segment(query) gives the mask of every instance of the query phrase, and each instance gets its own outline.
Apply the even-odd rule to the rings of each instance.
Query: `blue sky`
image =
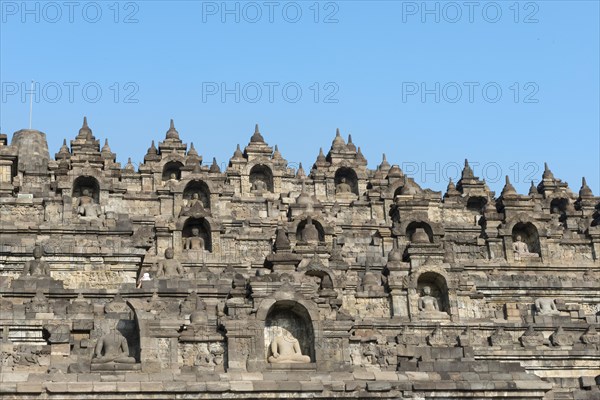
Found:
[[[457,177],[464,158],[469,158],[478,176],[486,178],[492,190],[500,191],[507,173],[520,193],[526,193],[531,179],[538,183],[546,160],[557,177],[567,181],[576,192],[583,174],[596,195],[600,193],[599,1],[477,2],[398,1],[214,2],[191,1],[83,2],[18,2],[1,0],[0,5],[0,80],[2,84],[0,132],[10,134],[29,125],[29,81],[37,81],[32,127],[47,133],[51,155],[58,151],[63,138],[73,139],[85,114],[97,138],[107,139],[120,162],[141,161],[152,139],[162,140],[172,117],[183,141],[192,142],[207,163],[214,157],[225,166],[237,143],[247,144],[257,122],[268,144],[276,144],[292,166],[301,163],[309,170],[321,146],[327,151],[338,127],[344,136],[350,133],[374,169],[384,153],[425,187],[444,191],[449,177]]]

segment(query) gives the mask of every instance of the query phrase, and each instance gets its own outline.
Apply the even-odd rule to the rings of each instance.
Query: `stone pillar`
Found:
[[[257,354],[263,354],[262,349],[256,349],[257,338],[263,340],[262,329],[257,329],[255,325],[240,319],[233,320],[224,320],[223,322],[227,333],[228,371],[244,371],[260,369],[258,366],[259,362],[264,364],[264,360],[259,360]]]
[[[173,204],[172,215],[174,216],[178,216],[181,210],[184,205],[183,194],[181,193],[175,193],[174,195]]]
[[[487,241],[487,245],[490,259],[492,260],[497,259],[505,259],[505,256],[503,246],[502,239],[498,238],[488,238]]]
[[[392,317],[409,317],[407,295],[406,291],[399,288],[395,288],[391,290],[392,306]]]

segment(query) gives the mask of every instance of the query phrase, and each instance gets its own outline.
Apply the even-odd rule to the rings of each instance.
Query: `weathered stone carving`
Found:
[[[237,149],[225,168],[205,164],[196,150],[183,142],[172,124],[164,140],[151,144],[141,163],[121,166],[107,144],[101,147],[86,123],[77,137],[50,160],[43,133],[26,130],[16,134],[12,144],[0,133],[0,362],[2,370],[0,397],[56,398],[75,397],[204,397],[217,393],[224,398],[293,395],[297,397],[482,397],[536,398],[567,395],[580,400],[595,395],[599,305],[596,299],[600,245],[600,200],[583,181],[579,194],[547,171],[525,196],[508,182],[499,197],[466,164],[459,181],[449,183],[446,195],[422,187],[384,159],[375,171],[370,169],[358,146],[337,136],[328,152],[320,151],[312,168],[295,168],[256,131],[247,147]],[[43,243],[48,255],[27,253],[37,243]]]
[[[431,346],[446,346],[448,341],[440,325],[439,324],[427,338],[427,343]]]
[[[79,293],[77,298],[71,301],[71,302],[67,307],[67,314],[80,314],[89,313],[93,312],[93,305],[83,297],[82,293]]]
[[[207,215],[207,213],[199,196],[199,193],[193,193],[191,199],[188,201],[187,206],[183,207],[180,213],[180,216],[190,216],[196,218],[201,218]]]
[[[77,210],[78,215],[85,217],[99,218],[102,214],[101,209],[99,205],[95,203],[91,189],[85,188],[79,198]]]
[[[200,237],[200,232],[198,228],[195,227],[191,229],[191,236],[184,239],[184,249],[193,250],[204,250],[205,246],[204,239]]]
[[[535,253],[531,253],[527,244],[522,241],[522,237],[519,235],[517,235],[512,247],[516,258],[534,258],[539,257],[539,255]]]
[[[43,252],[43,248],[40,246],[34,246],[33,252],[34,260],[27,261],[22,272],[22,276],[50,276],[50,268],[47,262],[42,260]]]
[[[309,356],[303,355],[298,341],[289,331],[281,327],[270,346],[270,348],[272,355],[267,358],[270,363],[308,363],[311,361]]]
[[[505,346],[514,344],[512,336],[507,332],[506,331],[505,332],[503,327],[499,327],[498,329],[494,331],[492,335],[489,337],[490,341],[491,346]]]
[[[422,290],[422,294],[419,299],[418,306],[419,310],[424,313],[435,313],[440,311],[438,299],[435,297],[431,296],[431,287],[425,286]]]
[[[183,268],[178,260],[174,259],[174,252],[173,248],[167,248],[164,253],[164,259],[158,263],[158,272],[157,274],[158,278],[162,278],[183,277],[184,272]]]
[[[582,343],[586,345],[590,345],[591,346],[596,345],[596,346],[600,344],[600,334],[598,333],[593,325],[590,325],[580,339]]]
[[[424,228],[416,228],[414,232],[411,237],[411,243],[418,244],[425,244],[430,243],[430,239]]]
[[[544,337],[542,333],[538,331],[535,331],[532,325],[529,325],[528,328],[519,339],[523,347],[533,347],[542,345],[544,341]]]
[[[535,301],[535,306],[536,312],[540,315],[556,315],[561,313],[557,309],[554,299],[546,298],[537,298]]]
[[[33,313],[47,313],[51,312],[51,308],[49,303],[42,290],[38,290],[35,295],[26,306],[26,311]]]
[[[342,177],[340,182],[336,187],[336,193],[350,193],[352,192],[352,188],[351,187],[347,182],[346,178],[344,177]]]
[[[258,178],[252,183],[252,187],[251,190],[256,192],[260,192],[267,191],[267,185],[262,179],[258,179]]]
[[[361,281],[360,287],[360,291],[366,293],[372,293],[378,295],[384,294],[384,288],[382,285],[382,278],[381,274],[367,267]]]
[[[135,358],[129,356],[129,349],[126,338],[114,328],[107,334],[101,337],[96,344],[94,351],[94,358],[92,359],[92,363],[115,363],[132,364],[136,362]]]
[[[70,326],[66,324],[54,323],[44,325],[44,328],[49,334],[48,342],[52,344],[59,343],[68,343],[70,339]]]
[[[301,233],[301,241],[305,243],[311,244],[315,244],[319,242],[319,233],[316,227],[313,223],[311,217],[309,216],[306,221],[306,223]]]
[[[116,294],[114,298],[109,302],[105,305],[104,309],[105,313],[129,313],[129,308],[125,301],[123,299],[120,294]]]
[[[573,346],[573,337],[569,334],[564,331],[562,326],[559,326],[550,336],[550,341],[552,345],[558,347],[569,346]]]

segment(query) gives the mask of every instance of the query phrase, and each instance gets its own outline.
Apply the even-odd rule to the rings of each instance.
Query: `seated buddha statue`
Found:
[[[299,342],[290,332],[285,329],[281,329],[271,343],[270,348],[272,355],[268,357],[269,363],[310,363],[311,361],[310,357],[302,354]]]

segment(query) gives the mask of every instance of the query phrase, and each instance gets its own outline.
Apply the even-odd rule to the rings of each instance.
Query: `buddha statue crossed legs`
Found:
[[[127,339],[114,329],[107,334],[101,337],[98,341],[95,348],[94,357],[91,363],[107,363],[111,362],[115,363],[132,364],[136,362],[134,358],[129,356],[129,348],[126,340]]]
[[[50,276],[50,269],[48,263],[42,260],[43,250],[41,246],[34,246],[33,252],[34,260],[27,261],[21,276],[27,276],[29,275],[39,277]]]
[[[184,249],[191,250],[204,250],[205,246],[204,239],[200,236],[200,232],[198,228],[194,227],[191,231],[192,236],[185,238],[184,243]]]
[[[522,239],[521,235],[517,235],[516,240],[513,244],[513,251],[516,258],[533,258],[538,257],[540,256],[536,253],[531,253],[527,244],[522,241]]]
[[[165,259],[159,262],[158,267],[158,277],[163,279],[166,278],[179,277],[183,277],[184,273],[184,269],[178,261],[174,259],[174,252],[173,248],[167,248],[165,251]]]
[[[437,298],[431,295],[431,287],[425,286],[422,290],[422,296],[419,298],[418,307],[421,312],[439,312],[439,304]]]
[[[287,330],[282,328],[278,328],[277,334],[271,343],[270,348],[272,355],[268,357],[269,363],[310,363],[311,361],[310,357],[306,355],[302,355],[300,345],[297,339],[293,337],[291,333]]]

